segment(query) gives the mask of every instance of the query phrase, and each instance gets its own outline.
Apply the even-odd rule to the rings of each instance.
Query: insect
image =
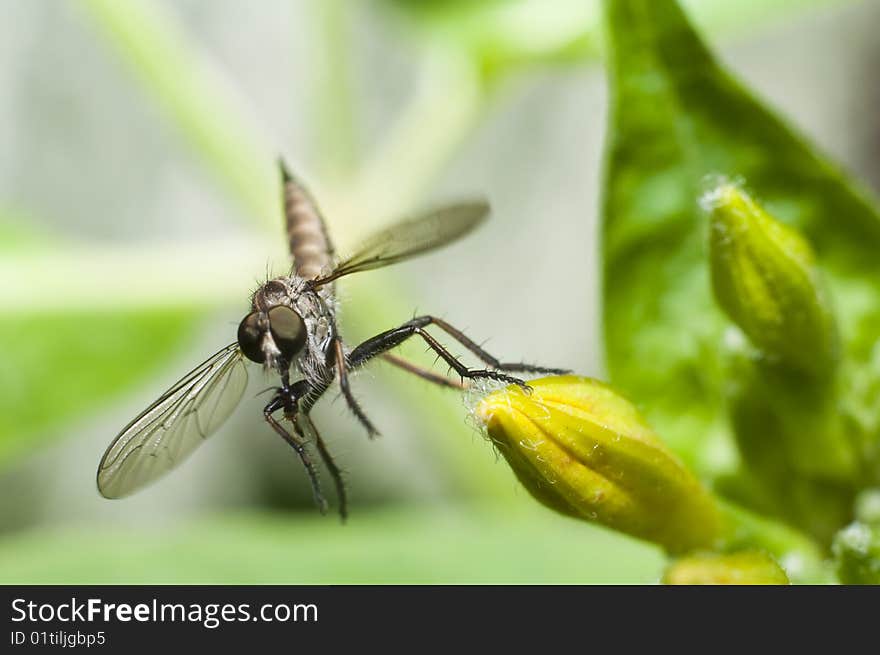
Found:
[[[434,316],[420,316],[370,338],[350,350],[343,341],[336,323],[335,281],[343,276],[390,265],[449,244],[476,228],[488,216],[489,204],[479,201],[450,205],[398,223],[369,237],[353,255],[338,262],[320,210],[305,186],[294,177],[281,160],[282,194],[288,243],[293,262],[291,274],[266,281],[252,294],[250,311],[239,324],[236,342],[224,347],[186,375],[122,429],[104,453],[97,471],[97,488],[105,498],[125,497],[173,469],[223,424],[243,396],[248,379],[246,360],[260,364],[280,380],[262,414],[266,422],[297,454],[309,476],[314,498],[322,513],[328,510],[309,445],[313,445],[334,481],[342,519],[347,515],[346,492],[341,472],[310,417],[311,408],[336,381],[347,405],[371,438],[379,434],[352,393],[348,374],[380,356],[389,362],[434,383],[453,388],[464,388],[464,379],[483,378],[526,386],[525,381],[506,372],[564,373],[558,369],[500,362],[457,329]],[[388,352],[416,334],[460,376],[460,382],[415,365]],[[449,335],[485,363],[486,369],[468,369],[425,329],[431,325]]]

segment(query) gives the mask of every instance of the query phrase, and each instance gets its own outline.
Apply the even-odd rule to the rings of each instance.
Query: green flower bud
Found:
[[[663,583],[669,585],[788,585],[789,580],[785,572],[774,559],[762,551],[750,550],[727,554],[707,553],[689,556],[673,562],[664,573]]]
[[[856,521],[839,532],[835,538],[832,546],[838,578],[842,584],[880,584],[880,525],[872,525]]]
[[[660,544],[672,552],[712,546],[719,534],[720,522],[713,499],[693,476],[648,427],[632,405],[605,385],[593,379],[573,376],[559,376],[530,381],[531,392],[510,386],[485,396],[476,406],[476,415],[487,428],[490,437],[519,480],[538,501],[563,514],[594,521],[619,531]]]
[[[852,433],[840,419],[836,397],[829,385],[807,386],[798,376],[743,358],[732,358],[728,377],[727,398],[731,424],[741,459],[757,497],[752,497],[760,511],[778,516],[814,536],[827,546],[836,532],[852,518],[855,485],[860,478],[860,462],[851,439]]]
[[[701,202],[710,219],[709,250],[713,291],[717,302],[748,337],[770,360],[780,362],[794,369],[825,380],[838,359],[838,337],[834,318],[809,244],[796,230],[779,222],[734,184],[722,183],[704,196]]]

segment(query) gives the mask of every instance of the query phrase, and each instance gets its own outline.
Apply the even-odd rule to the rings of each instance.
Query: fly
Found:
[[[308,444],[312,443],[334,482],[342,518],[347,515],[346,493],[340,470],[310,417],[311,408],[337,380],[347,405],[371,438],[379,434],[350,390],[349,373],[378,357],[436,384],[462,389],[465,379],[488,379],[525,386],[525,381],[506,372],[561,373],[565,371],[499,361],[446,321],[432,316],[420,316],[370,338],[350,350],[343,341],[336,323],[337,305],[334,292],[335,280],[353,273],[380,268],[435,249],[459,239],[481,224],[490,212],[487,202],[478,201],[454,204],[397,223],[369,237],[351,257],[337,262],[322,214],[308,191],[280,162],[288,244],[293,263],[291,274],[269,280],[253,293],[250,311],[238,326],[237,340],[217,352],[181,379],[124,428],[105,451],[97,471],[97,488],[106,499],[127,496],[176,467],[227,419],[244,394],[248,378],[245,360],[256,362],[279,377],[279,385],[262,413],[267,424],[294,449],[308,474],[316,504],[323,513],[328,509]],[[454,380],[417,366],[389,352],[416,334],[462,379]],[[468,369],[425,329],[434,325],[478,357],[487,368]]]

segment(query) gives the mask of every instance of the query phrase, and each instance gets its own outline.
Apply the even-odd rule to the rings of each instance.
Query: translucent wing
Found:
[[[446,245],[470,232],[485,219],[489,211],[489,206],[484,200],[442,207],[418,217],[402,221],[379,232],[366,240],[354,255],[338,264],[331,273],[312,282],[312,286],[319,286],[351,273],[384,267]]]
[[[97,483],[100,493],[106,498],[117,498],[125,496],[153,481],[179,464],[226,420],[240,400],[247,385],[247,372],[237,342],[222,349],[184,377],[123,429],[104,453],[97,472]]]

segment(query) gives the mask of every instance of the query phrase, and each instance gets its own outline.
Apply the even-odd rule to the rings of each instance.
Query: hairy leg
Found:
[[[412,319],[426,325],[433,324],[451,336],[491,368],[508,371],[518,372],[541,373],[559,375],[569,373],[569,370],[543,367],[522,363],[505,363],[501,362],[468,337],[462,332],[442,319],[431,316],[423,316]]]
[[[431,349],[441,357],[462,379],[467,378],[473,379],[482,378],[491,379],[527,387],[524,381],[518,378],[510,376],[492,369],[470,369],[463,364],[425,330],[424,327],[436,321],[433,317],[423,316],[411,320],[399,327],[381,333],[363,342],[352,351],[349,356],[349,362],[352,368],[357,368],[375,357],[383,354],[399,345],[414,335],[421,337]],[[472,341],[467,340],[474,348],[478,348]]]
[[[347,495],[342,471],[336,463],[319,432],[307,412],[302,412],[297,416],[296,421],[301,422],[305,429],[301,431],[311,436],[314,440],[319,453],[333,480],[339,502],[339,512],[342,520],[345,521],[348,515],[348,510]]]
[[[341,339],[336,338],[333,343],[335,362],[337,374],[339,378],[340,387],[348,405],[351,410],[360,423],[364,426],[370,438],[380,435],[378,431],[373,425],[366,415],[358,402],[355,398],[351,390],[348,377],[347,365],[343,350]]]
[[[387,352],[381,355],[382,359],[404,370],[440,386],[462,390],[466,389],[467,385],[461,382],[433,372],[429,370],[414,364],[405,359]]]
[[[305,440],[302,434],[294,434],[287,430],[272,414],[280,409],[285,409],[286,415],[288,399],[283,397],[283,388],[263,410],[264,417],[268,424],[292,447],[299,457],[308,474],[312,488],[314,499],[321,513],[326,513],[328,505],[321,491],[318,474],[305,447]],[[295,430],[297,425],[293,424]]]

